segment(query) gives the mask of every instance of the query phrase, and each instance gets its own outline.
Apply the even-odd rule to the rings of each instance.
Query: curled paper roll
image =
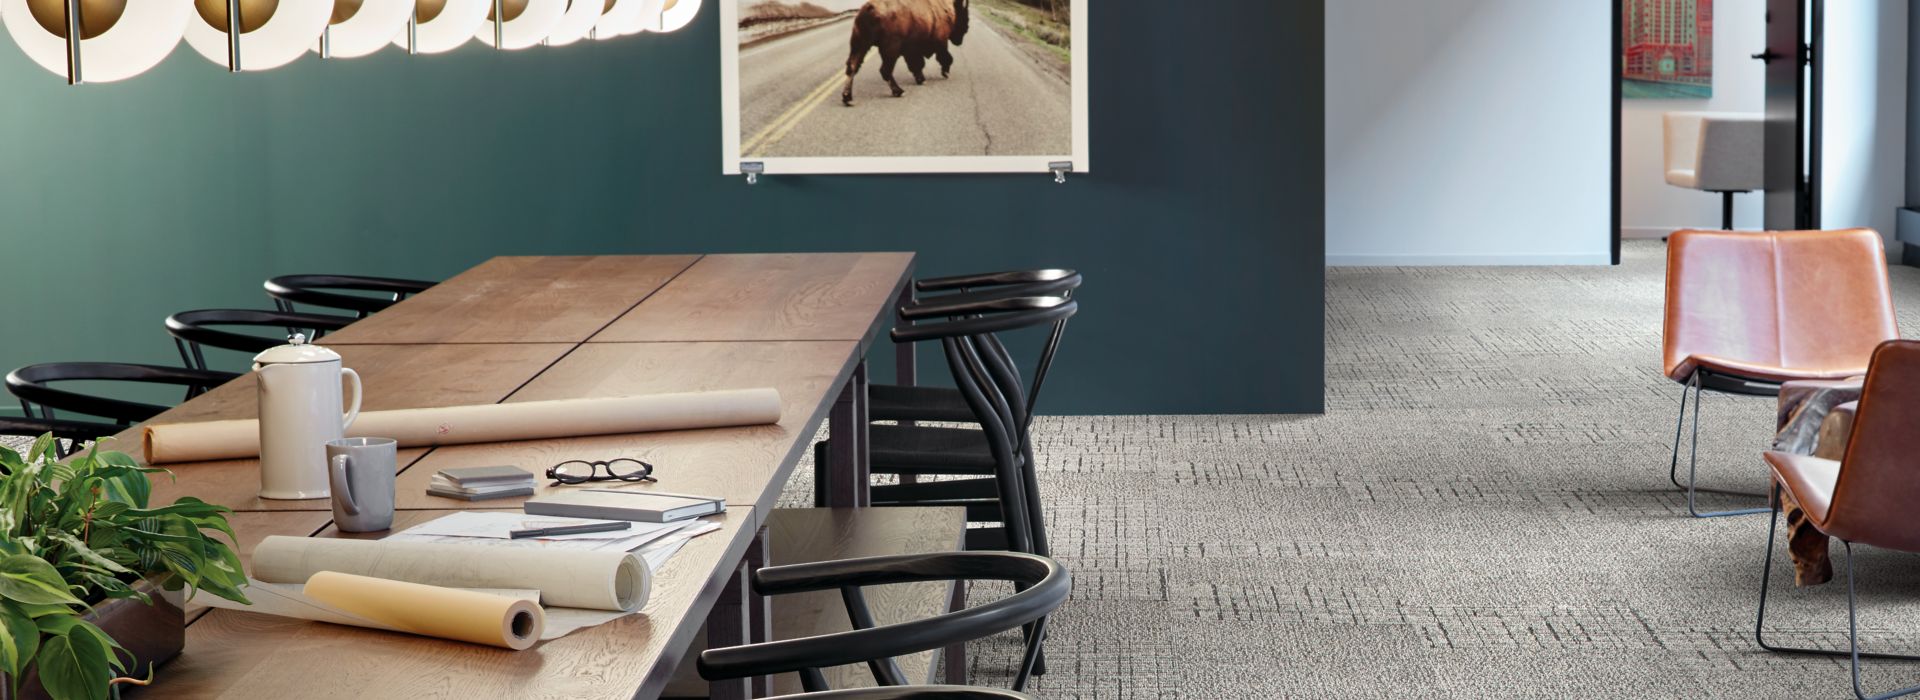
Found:
[[[347,613],[391,629],[419,635],[522,650],[541,640],[545,621],[543,608],[529,601],[499,595],[326,571],[311,575],[304,588],[305,596]]]
[[[363,412],[347,431],[348,437],[386,437],[396,439],[401,447],[416,447],[770,424],[779,422],[782,407],[778,391],[771,388],[604,398],[573,399]],[[228,420],[146,426],[142,434],[147,461],[151,464],[249,458],[259,456],[259,429],[257,420]]]
[[[454,588],[529,589],[541,591],[541,603],[551,606],[630,612],[644,605],[649,593],[649,571],[638,555],[622,551],[558,550],[495,546],[270,536],[256,548],[252,557],[253,578],[270,583],[299,583],[325,571]]]

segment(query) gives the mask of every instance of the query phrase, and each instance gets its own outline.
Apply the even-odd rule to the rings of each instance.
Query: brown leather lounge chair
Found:
[[[1785,489],[1802,507],[1810,524],[1821,532],[1840,539],[1845,546],[1849,618],[1849,649],[1845,651],[1774,646],[1764,639],[1767,585],[1771,570],[1778,515],[1770,523],[1755,639],[1762,647],[1774,652],[1851,656],[1855,695],[1868,698],[1860,685],[1860,657],[1919,660],[1917,656],[1860,652],[1857,638],[1852,545],[1858,543],[1906,552],[1920,552],[1920,519],[1913,518],[1914,504],[1920,502],[1920,434],[1914,430],[1914,417],[1920,414],[1920,341],[1895,340],[1883,344],[1874,352],[1851,434],[1841,461],[1784,452],[1766,452],[1764,456],[1774,473],[1770,512],[1778,513],[1781,489]],[[1895,697],[1920,691],[1920,685],[1874,696],[1878,698]]]
[[[1777,396],[1782,381],[1843,378],[1863,374],[1877,344],[1898,337],[1881,236],[1868,228],[1833,231],[1762,232],[1680,231],[1670,236],[1664,326],[1664,367],[1666,376],[1684,385],[1669,478],[1687,494],[1688,511],[1696,518],[1769,512],[1763,508],[1701,513],[1694,504],[1696,491],[1765,496],[1697,487],[1696,480],[1701,391],[1758,396]],[[1695,398],[1689,478],[1683,485],[1677,478],[1678,455],[1689,389]]]

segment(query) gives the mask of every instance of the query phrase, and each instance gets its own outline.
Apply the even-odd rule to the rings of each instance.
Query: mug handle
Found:
[[[350,407],[344,416],[342,424],[342,431],[351,426],[360,413],[363,391],[360,377],[354,370],[342,367],[341,374],[351,379],[352,393],[352,399]]]
[[[358,516],[361,512],[353,498],[348,477],[350,458],[349,454],[337,454],[332,457],[329,464],[329,476],[335,501],[347,516]]]

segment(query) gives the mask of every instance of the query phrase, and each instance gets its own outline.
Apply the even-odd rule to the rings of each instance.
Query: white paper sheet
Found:
[[[688,526],[688,521],[661,524],[634,522],[624,530],[512,540],[509,534],[515,530],[558,527],[608,522],[604,520],[534,515],[508,511],[461,511],[412,527],[386,538],[391,541],[468,542],[475,540],[493,540],[487,544],[511,542],[517,545],[572,549],[615,549],[629,551]]]

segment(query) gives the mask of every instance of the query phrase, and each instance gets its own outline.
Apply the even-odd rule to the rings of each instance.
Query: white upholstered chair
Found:
[[[1670,112],[1664,114],[1665,178],[1670,185],[1722,194],[1723,200],[1723,229],[1733,229],[1733,196],[1737,193],[1764,189],[1764,116],[1760,114],[1707,112]]]

